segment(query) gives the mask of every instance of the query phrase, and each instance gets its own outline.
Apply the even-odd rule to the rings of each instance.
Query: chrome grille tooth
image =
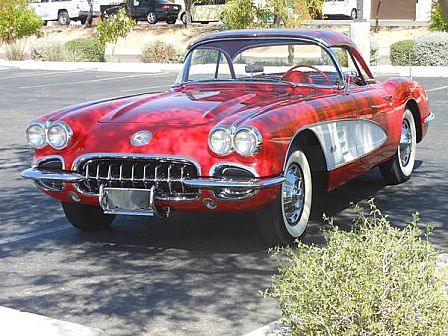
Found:
[[[86,181],[87,189],[88,187],[89,191],[92,191],[92,188],[90,182],[90,178],[89,174],[90,168],[90,161],[86,163]]]
[[[134,181],[135,175],[135,163],[133,163],[131,169],[131,182],[133,186],[134,188],[135,186],[135,179]]]
[[[122,188],[124,186],[123,179],[123,164],[120,164],[119,169],[119,181],[121,185]]]
[[[108,186],[111,187],[112,183],[112,165],[114,164],[109,164],[108,167],[108,177],[107,175]]]
[[[158,185],[158,175],[159,165],[156,165],[154,171],[154,184],[156,187],[157,189]]]
[[[167,173],[167,179],[168,189],[170,196],[172,193],[171,176],[172,165],[171,164],[168,166]]]
[[[184,171],[186,167],[184,164],[181,168],[181,174],[180,178],[181,186],[182,193],[185,193],[185,187],[183,181],[184,183]]]

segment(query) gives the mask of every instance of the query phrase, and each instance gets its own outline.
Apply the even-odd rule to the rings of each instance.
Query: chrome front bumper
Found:
[[[281,184],[286,178],[282,176],[273,176],[275,177],[261,178],[253,178],[249,180],[221,179],[211,178],[207,178],[185,179],[184,182],[186,186],[199,189],[221,189],[225,188],[241,190],[258,190],[272,187]],[[82,181],[85,179],[83,175],[72,172],[59,172],[44,170],[36,168],[30,168],[22,171],[21,176],[27,179],[31,179],[35,181],[46,180],[73,183],[77,183]]]

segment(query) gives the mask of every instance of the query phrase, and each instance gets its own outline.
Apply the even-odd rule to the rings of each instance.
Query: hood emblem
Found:
[[[152,138],[152,134],[151,132],[146,130],[141,130],[143,131],[139,131],[132,135],[130,139],[130,143],[134,146],[142,146],[148,144]]]

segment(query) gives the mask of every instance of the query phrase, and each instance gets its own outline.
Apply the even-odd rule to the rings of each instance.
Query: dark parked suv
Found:
[[[166,0],[134,0],[106,9],[103,14],[105,18],[117,13],[120,8],[124,7],[129,17],[130,17],[138,21],[146,20],[149,24],[154,24],[160,21],[165,21],[169,24],[173,24],[176,22],[181,6]]]

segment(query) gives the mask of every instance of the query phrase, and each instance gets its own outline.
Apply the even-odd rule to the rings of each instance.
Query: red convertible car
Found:
[[[422,140],[434,115],[430,113],[427,96],[422,86],[408,78],[392,78],[382,82],[375,80],[357,48],[349,38],[337,32],[318,30],[272,30],[221,31],[198,39],[189,49],[183,68],[171,90],[161,93],[143,94],[91,102],[65,108],[42,117],[27,128],[27,142],[36,150],[32,167],[22,172],[23,177],[32,179],[43,192],[59,200],[69,221],[80,230],[97,230],[109,227],[117,214],[136,215],[168,215],[174,210],[222,213],[256,211],[258,224],[264,238],[271,244],[286,244],[303,235],[318,189],[331,190],[377,166],[388,183],[397,184],[408,180],[413,170],[417,144]]]

